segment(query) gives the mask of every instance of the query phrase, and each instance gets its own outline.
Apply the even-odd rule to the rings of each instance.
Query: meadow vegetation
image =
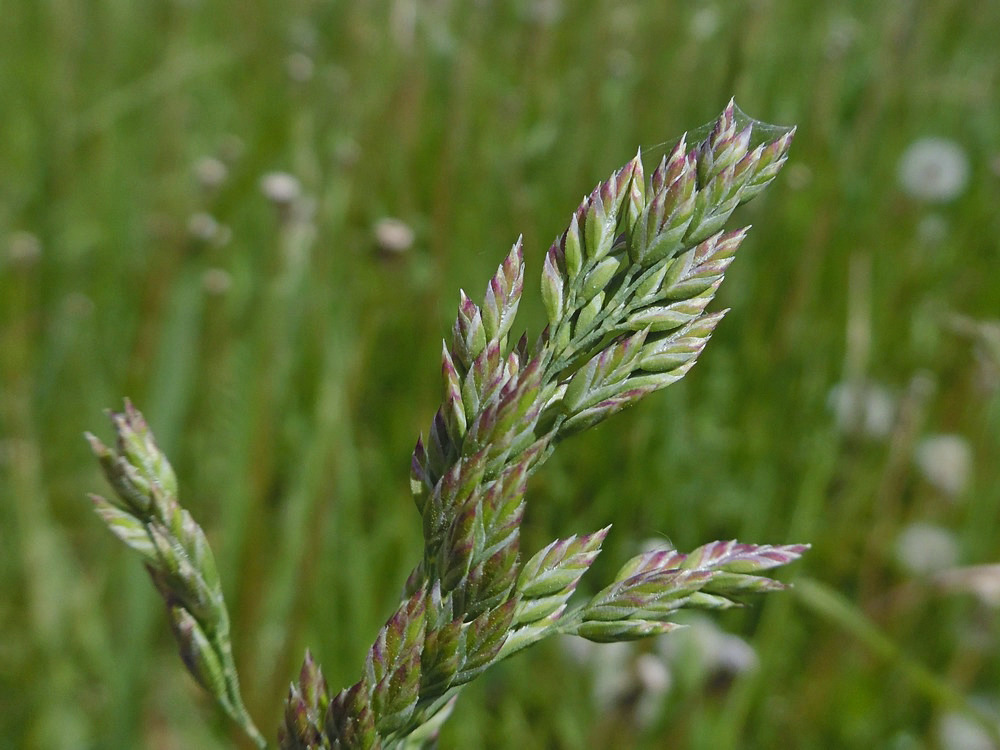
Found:
[[[266,734],[279,722],[282,699],[308,645],[333,686],[350,685],[422,547],[406,470],[414,441],[440,401],[440,339],[454,318],[458,287],[479,290],[521,232],[529,284],[581,195],[629,158],[716,116],[731,95],[756,118],[799,126],[788,166],[767,192],[734,216],[733,226],[754,223],[714,306],[733,308],[688,378],[564,445],[530,484],[523,547],[616,524],[591,575],[601,582],[648,543],[666,539],[684,551],[716,538],[813,544],[809,555],[779,576],[796,587],[713,618],[735,641],[704,624],[602,656],[555,640],[494,668],[467,690],[442,735],[441,747],[582,748],[942,747],[959,730],[996,739],[1000,700],[1000,513],[1000,275],[996,274],[1000,215],[1000,58],[993,37],[1000,9],[986,0],[869,3],[437,2],[288,3],[168,2],[155,5],[8,2],[0,39],[0,447],[0,746],[32,748],[228,747],[243,741],[176,663],[175,645],[144,573],[92,515],[84,493],[105,490],[82,433],[99,430],[125,394],[141,408],[176,469],[185,503],[209,533],[229,606],[245,703]],[[536,335],[546,318],[534,288],[523,299],[520,324]]]

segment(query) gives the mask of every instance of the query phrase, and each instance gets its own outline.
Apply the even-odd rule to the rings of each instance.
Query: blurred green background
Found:
[[[520,325],[537,334],[543,318],[536,288],[543,253],[583,194],[643,146],[658,160],[658,144],[714,118],[732,95],[755,118],[800,126],[786,170],[734,223],[755,223],[714,306],[734,308],[687,379],[563,447],[531,483],[523,547],[529,554],[554,537],[616,524],[590,581],[601,581],[651,537],[687,549],[717,538],[814,544],[806,558],[780,575],[801,585],[714,619],[735,641],[699,621],[686,636],[598,653],[547,642],[491,671],[464,694],[440,741],[443,748],[978,748],[991,746],[985,718],[1000,716],[1000,616],[1000,449],[1000,323],[1000,122],[1000,5],[994,0],[887,0],[880,2],[379,1],[5,1],[0,26],[0,748],[212,748],[244,745],[181,668],[161,607],[139,564],[94,518],[84,493],[106,490],[81,433],[111,436],[102,412],[128,395],[146,415],[181,477],[182,499],[210,533],[224,579],[246,700],[260,727],[273,738],[284,693],[308,644],[335,687],[352,683],[419,550],[419,525],[407,491],[409,452],[439,401],[439,340],[452,321],[460,286],[476,297],[519,232],[525,235],[528,272]]]

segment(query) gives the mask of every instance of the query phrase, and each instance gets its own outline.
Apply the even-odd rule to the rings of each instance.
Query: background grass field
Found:
[[[801,585],[716,620],[755,646],[760,666],[731,680],[709,680],[678,663],[654,718],[639,726],[626,699],[595,708],[591,693],[607,675],[569,657],[563,643],[544,644],[490,672],[465,693],[441,740],[442,748],[940,748],[956,711],[996,715],[1000,702],[1000,617],[987,595],[948,590],[899,566],[895,550],[901,530],[919,521],[951,532],[960,566],[1000,561],[1000,398],[985,331],[970,323],[1000,315],[1000,5],[991,0],[888,0],[884,2],[334,1],[0,2],[0,732],[2,748],[222,748],[242,742],[182,672],[159,602],[138,563],[103,529],[83,494],[105,489],[81,433],[109,434],[102,412],[128,394],[145,413],[180,475],[183,500],[210,532],[234,621],[236,652],[250,712],[272,738],[284,693],[308,645],[335,687],[352,682],[419,549],[419,526],[407,492],[409,451],[437,404],[439,341],[453,318],[460,286],[476,296],[519,232],[525,235],[528,278],[520,325],[537,334],[543,317],[536,287],[544,251],[585,191],[636,152],[671,138],[714,117],[732,95],[755,118],[800,126],[789,164],[772,188],[735,218],[755,225],[715,305],[734,308],[687,379],[562,448],[530,486],[524,548],[615,522],[593,579],[607,578],[647,538],[669,539],[683,550],[716,538],[814,544],[811,553],[781,576]],[[896,178],[900,160],[912,141],[929,135],[954,140],[970,161],[968,185],[952,202],[928,203],[907,193]],[[835,384],[878,383],[898,407],[887,435],[868,437],[840,428],[828,405]],[[968,486],[949,496],[915,469],[914,448],[934,432],[959,435],[972,456]],[[275,209],[259,189],[261,176],[276,169],[296,176],[308,203],[293,216]],[[377,252],[372,226],[383,216],[399,217],[416,232],[412,249],[393,258]],[[207,156],[226,166],[221,184],[205,188]]]

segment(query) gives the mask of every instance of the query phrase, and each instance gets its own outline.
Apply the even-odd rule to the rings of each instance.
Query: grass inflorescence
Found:
[[[552,634],[574,635],[601,643],[635,640],[672,631],[674,613],[683,608],[728,609],[740,595],[781,589],[783,585],[758,573],[799,558],[806,545],[762,546],[715,541],[686,555],[667,548],[633,557],[589,601],[569,605],[580,579],[592,565],[610,528],[554,541],[521,564],[520,543],[527,481],[563,438],[582,431],[686,375],[723,316],[705,312],[747,230],[721,231],[735,208],[761,192],[784,165],[793,130],[753,145],[754,125],[739,126],[732,101],[703,141],[690,149],[683,137],[646,180],[640,154],[586,196],[546,255],[540,286],[549,323],[533,345],[510,336],[524,287],[524,252],[519,238],[487,286],[481,307],[462,292],[457,318],[442,351],[443,399],[429,430],[413,450],[410,487],[423,529],[424,554],[406,582],[403,599],[368,651],[362,679],[334,694],[309,653],[287,698],[278,738],[282,750],[421,747],[435,740],[461,689],[491,666]],[[123,542],[141,554],[166,607],[184,664],[199,683],[261,748],[266,744],[244,707],[233,658],[228,616],[213,555],[203,531],[177,500],[177,479],[140,414],[127,401],[124,413],[111,415],[118,438],[115,451],[88,435],[118,501],[93,498],[100,516]]]
[[[820,747],[946,746],[995,707],[1000,674],[995,591],[1000,491],[996,256],[1000,106],[996,97],[1000,5],[984,1],[857,4],[777,3],[293,3],[246,7],[230,0],[192,3],[7,3],[0,29],[0,163],[7,178],[0,190],[0,499],[0,745],[26,748],[251,747],[176,663],[176,642],[145,569],[95,521],[81,491],[106,492],[80,434],[101,424],[103,409],[130,393],[179,473],[181,499],[211,540],[229,611],[244,703],[270,739],[307,645],[334,688],[357,682],[366,653],[424,548],[402,468],[440,397],[440,334],[453,324],[456,288],[480,289],[519,230],[524,233],[527,287],[518,318],[534,334],[547,318],[536,284],[549,240],[567,227],[564,207],[642,147],[649,172],[675,144],[654,145],[709,117],[731,93],[753,114],[799,125],[791,161],[767,192],[732,216],[732,228],[754,223],[709,311],[729,308],[695,374],[561,446],[531,479],[521,542],[524,560],[556,540],[614,525],[576,596],[592,597],[628,558],[660,544],[687,551],[710,539],[812,542],[791,593],[711,615],[711,621],[740,640],[734,672],[714,634],[693,620],[682,633],[587,651],[581,638],[551,638],[471,682],[441,734],[441,747],[477,747],[485,734],[499,747],[771,748],[789,742]]]

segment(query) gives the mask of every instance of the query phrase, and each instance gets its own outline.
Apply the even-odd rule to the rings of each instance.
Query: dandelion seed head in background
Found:
[[[542,26],[549,27],[556,25],[564,17],[565,9],[562,0],[535,0],[524,5],[521,11],[526,20],[537,23]]]
[[[312,79],[315,67],[313,61],[309,56],[302,52],[295,52],[288,55],[285,61],[286,72],[291,80],[297,83],[305,83]]]
[[[721,24],[721,20],[718,9],[711,5],[707,5],[698,9],[691,17],[689,29],[691,37],[699,41],[706,41],[713,37],[719,29]]]
[[[863,26],[856,18],[849,16],[839,16],[831,19],[828,26],[825,40],[825,51],[828,58],[833,59],[841,59],[848,54],[860,38]]]
[[[643,653],[637,657],[634,664],[635,680],[640,693],[635,709],[635,720],[637,725],[641,727],[651,726],[658,718],[662,711],[664,700],[672,685],[673,679],[670,669],[657,655],[650,653]]]
[[[188,217],[187,226],[189,235],[198,242],[218,245],[225,244],[229,238],[229,230],[218,222],[212,215],[206,212],[197,212]]]
[[[939,747],[943,750],[995,750],[995,745],[986,730],[978,723],[962,713],[950,712],[943,715],[938,722],[936,730]]]
[[[932,485],[950,498],[954,498],[962,494],[968,486],[972,470],[972,452],[968,443],[962,436],[951,434],[927,435],[915,448],[914,462],[921,475]]]
[[[662,712],[664,700],[674,683],[670,667],[659,653],[640,652],[634,643],[620,642],[599,645],[581,638],[570,637],[562,639],[562,645],[569,657],[588,672],[591,680],[591,701],[596,711],[606,714],[627,708],[632,721],[639,727],[647,727],[654,723]]]
[[[952,568],[941,572],[935,576],[935,582],[946,591],[971,594],[977,597],[982,604],[993,609],[1000,609],[1000,564],[993,563]],[[992,636],[988,635],[984,641],[986,647],[992,649],[994,640]]]
[[[17,267],[27,267],[35,264],[42,257],[42,244],[38,236],[26,231],[20,230],[12,232],[7,238],[6,261],[11,265]]]
[[[916,140],[909,145],[900,158],[898,169],[898,177],[901,188],[911,197],[928,202],[948,202],[963,194],[968,182],[970,169],[968,157],[960,145],[948,139],[931,137]]]
[[[223,296],[229,291],[232,286],[233,281],[231,276],[226,270],[219,268],[207,268],[202,275],[202,285],[205,292],[209,295],[214,297]]]
[[[290,174],[283,172],[272,172],[264,175],[260,181],[260,189],[266,198],[276,205],[281,206],[289,206],[301,196],[301,185],[297,178]]]
[[[356,141],[350,138],[343,138],[336,143],[334,150],[334,159],[337,166],[343,169],[349,169],[356,165],[361,156],[361,147]]]
[[[946,529],[929,523],[915,522],[905,527],[898,535],[895,544],[895,556],[900,568],[910,575],[921,577],[955,566],[958,560],[958,544],[953,533]]]
[[[632,74],[635,68],[635,64],[634,57],[628,49],[621,47],[609,50],[607,57],[607,66],[609,74],[614,78],[619,80],[626,79]]]
[[[633,686],[633,678],[629,669],[635,650],[629,643],[616,642],[602,645],[591,652],[589,664],[592,678],[592,700],[596,709],[602,712],[607,712],[613,709]]]
[[[701,615],[695,615],[684,619],[687,628],[657,639],[658,652],[667,664],[681,667],[682,663],[699,675],[702,682],[708,685],[723,683],[738,675],[755,670],[759,665],[759,659],[753,647],[740,637],[725,632],[709,618]]]
[[[227,178],[228,174],[228,168],[222,160],[213,156],[206,156],[199,159],[195,164],[193,169],[195,177],[201,187],[207,190],[214,190],[221,186]]]
[[[390,217],[384,217],[376,222],[374,229],[375,242],[380,252],[389,256],[395,256],[406,252],[412,247],[415,236],[413,231],[406,223],[399,219]]]
[[[875,383],[854,383],[844,382],[836,385],[830,390],[827,400],[827,407],[833,415],[837,429],[840,433],[848,435],[858,435],[874,439],[885,439],[891,432],[895,423],[897,410],[897,399],[886,386]]]

